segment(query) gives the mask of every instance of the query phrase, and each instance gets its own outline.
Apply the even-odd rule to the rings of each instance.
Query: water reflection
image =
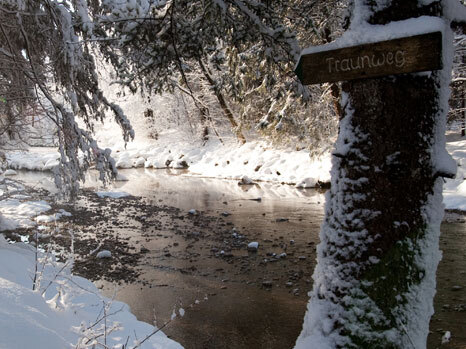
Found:
[[[116,298],[127,303],[140,320],[162,324],[170,318],[174,307],[186,309],[186,313],[163,330],[187,348],[255,348],[291,348],[300,330],[308,298],[306,292],[312,287],[311,276],[315,263],[315,246],[318,242],[318,232],[323,216],[324,194],[313,190],[300,190],[290,186],[262,182],[251,186],[239,186],[236,181],[185,176],[183,171],[133,169],[120,171],[130,181],[113,183],[108,190],[126,191],[130,194],[143,197],[157,205],[161,204],[180,208],[185,213],[192,208],[217,218],[224,212],[228,212],[228,225],[215,227],[202,239],[178,235],[171,229],[148,231],[144,236],[137,230],[118,229],[119,234],[143,243],[150,251],[141,267],[140,283],[121,285]],[[439,266],[437,280],[438,286],[435,301],[436,312],[432,320],[428,348],[437,348],[445,330],[452,331],[452,347],[466,347],[466,260],[464,250],[466,242],[466,226],[463,222],[443,223],[440,244],[444,257]],[[259,253],[252,254],[245,249],[234,250],[232,259],[217,258],[212,248],[224,249],[216,235],[219,229],[226,231],[234,228],[248,240],[260,241]],[[19,178],[32,185],[55,191],[53,181],[47,174],[34,172],[20,172]],[[92,172],[87,179],[85,187],[103,189]],[[273,254],[282,253],[285,249],[288,255],[286,260],[270,263],[263,260],[273,260]],[[113,296],[114,285],[102,281],[98,282],[108,296]],[[174,217],[163,217],[164,225]],[[270,281],[271,288],[262,284]],[[452,286],[464,287],[459,291]],[[288,220],[277,222],[281,217]],[[171,257],[165,256],[168,250]]]
[[[308,299],[307,293],[312,286],[311,277],[315,262],[315,247],[318,241],[318,232],[323,216],[324,195],[314,190],[300,190],[290,186],[264,183],[248,186],[239,186],[236,181],[182,176],[184,174],[140,169],[120,172],[130,181],[114,183],[114,189],[147,198],[155,203],[178,207],[185,212],[193,208],[213,217],[218,217],[225,212],[229,213],[226,226],[208,227],[204,239],[186,239],[168,230],[153,232],[153,238],[145,238],[144,245],[151,251],[142,268],[142,284],[122,285],[117,297],[129,304],[133,312],[142,320],[152,322],[155,314],[159,326],[169,319],[175,306],[186,308],[186,315],[170,324],[163,331],[188,348],[280,349],[292,347],[300,331]],[[257,253],[248,252],[246,248],[232,249],[230,258],[222,258],[215,252],[233,247],[217,235],[226,231],[233,231],[245,236],[245,241],[257,241],[261,244]],[[103,288],[110,295],[113,291],[113,285],[101,281]],[[274,256],[285,252],[287,257],[278,261]],[[168,251],[171,257],[164,257]]]

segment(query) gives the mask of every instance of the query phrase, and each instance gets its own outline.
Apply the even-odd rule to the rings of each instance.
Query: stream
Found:
[[[312,273],[315,266],[315,247],[319,241],[318,235],[323,216],[324,192],[314,190],[302,190],[289,186],[261,182],[254,185],[241,186],[235,181],[184,176],[184,171],[132,169],[119,171],[130,180],[123,182],[116,182],[107,190],[124,191],[135,197],[118,199],[99,198],[91,191],[102,190],[91,175],[86,183],[86,194],[80,197],[75,208],[65,207],[73,213],[73,220],[58,223],[63,229],[71,227],[81,231],[83,239],[76,244],[83,255],[87,254],[104,240],[104,247],[112,251],[112,260],[83,259],[77,262],[76,272],[93,280],[105,295],[127,303],[138,319],[161,326],[169,322],[163,329],[165,333],[188,349],[254,348],[275,349],[292,348],[300,332],[308,298],[307,293],[312,289]],[[443,333],[448,330],[452,333],[452,341],[441,348],[466,348],[466,226],[463,213],[449,212],[442,226],[440,245],[444,255],[437,274],[438,287],[428,343],[428,349],[439,347]],[[17,178],[29,185],[53,190],[52,180],[43,173],[21,171]],[[247,244],[254,241],[260,243],[257,251],[248,251]]]

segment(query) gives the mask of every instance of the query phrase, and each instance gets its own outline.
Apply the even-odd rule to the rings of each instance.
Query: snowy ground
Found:
[[[158,169],[163,168],[189,168],[189,175],[234,179],[240,179],[245,176],[255,181],[268,181],[295,185],[302,188],[313,187],[319,182],[328,182],[330,178],[329,173],[331,162],[328,154],[318,159],[310,160],[308,151],[304,150],[299,151],[288,149],[274,149],[265,143],[260,141],[250,142],[240,146],[234,143],[226,146],[217,141],[211,141],[203,148],[201,144],[175,141],[173,143],[157,142],[150,144],[129,144],[125,150],[123,144],[116,143],[111,146],[113,156],[118,168],[125,168],[142,167]],[[28,152],[11,152],[7,154],[9,168],[45,171],[50,169],[58,163],[58,155],[53,149],[48,151],[43,148]]]
[[[0,348],[89,348],[98,343],[104,344],[110,348],[135,348],[183,348],[179,344],[169,339],[161,331],[149,336],[156,331],[155,327],[137,320],[131,313],[127,305],[101,296],[93,283],[85,279],[71,274],[71,261],[65,264],[56,262],[52,254],[44,251],[36,251],[32,244],[17,243],[11,245],[0,234]],[[2,178],[1,195],[8,194],[9,198],[0,201],[0,230],[36,227],[41,235],[49,233],[40,223],[53,221],[70,214],[63,210],[50,214],[51,207],[45,200],[34,200],[24,192],[24,188],[7,179]]]
[[[81,347],[86,347],[83,343],[84,338],[93,338],[87,345],[94,340],[107,341],[108,345],[116,347],[123,345],[127,339],[130,346],[135,346],[155,329],[150,325],[137,321],[125,304],[104,298],[90,281],[70,275],[68,267],[58,277],[54,277],[62,266],[48,259],[39,291],[32,290],[35,261],[34,251],[30,246],[21,244],[10,245],[0,236],[0,347],[15,347],[62,348],[81,343]],[[120,168],[139,167],[166,167],[167,159],[170,167],[183,167],[182,160],[189,165],[189,175],[240,179],[246,176],[253,180],[292,183],[298,186],[313,186],[319,181],[328,181],[330,164],[329,155],[312,163],[306,151],[280,150],[270,149],[265,143],[255,142],[241,146],[224,146],[212,141],[206,148],[181,143],[154,143],[149,146],[140,143],[130,144],[126,150],[121,144],[113,144],[115,160]],[[59,219],[65,212],[49,215],[50,205],[44,200],[32,200],[23,192],[24,188],[6,180],[6,185],[0,188],[1,195],[8,194],[8,199],[0,201],[1,230],[35,226],[41,222]],[[444,201],[446,208],[466,210],[466,185],[464,181],[466,161],[466,139],[451,134],[448,139],[448,149],[458,164],[458,174],[454,180],[446,180],[444,188]],[[15,169],[50,170],[57,158],[53,150],[41,148],[32,153],[16,152],[7,154],[10,167]],[[144,343],[142,347],[155,348],[181,348],[181,346],[167,338],[161,331]],[[100,319],[106,306],[106,314],[117,312],[106,319],[108,329],[115,329],[107,337],[103,336],[105,325],[103,320],[93,327],[94,323]],[[55,281],[42,296],[41,292],[51,280]]]
[[[217,124],[216,128],[222,139],[212,134],[206,145],[200,139],[200,130],[193,126],[188,112],[181,107],[183,104],[171,95],[153,96],[150,101],[133,94],[120,95],[114,85],[109,85],[107,67],[102,67],[102,76],[103,89],[110,100],[117,102],[129,118],[136,135],[134,140],[125,146],[121,136],[121,130],[115,122],[107,120],[102,124],[95,124],[95,137],[101,148],[110,148],[119,168],[143,167],[150,168],[182,168],[189,166],[190,175],[234,179],[241,179],[244,175],[254,181],[268,181],[291,184],[304,188],[315,186],[317,182],[329,182],[331,162],[329,153],[317,159],[310,161],[309,152],[305,150],[296,150],[291,147],[278,149],[259,139],[253,130],[244,132],[248,140],[246,144],[240,146],[228,126]],[[58,153],[44,148],[35,148],[34,153],[20,152],[11,152],[7,154],[9,166],[13,169],[48,170],[57,165]],[[154,116],[149,120],[145,112],[150,109]]]
[[[189,127],[190,123],[184,112],[172,115],[170,110],[176,110],[177,105],[166,96],[155,96],[150,103],[138,95],[118,96],[115,89],[110,87],[105,90],[123,109],[130,119],[136,134],[134,141],[126,145],[122,141],[120,128],[116,123],[109,120],[102,124],[95,125],[95,136],[102,148],[110,148],[118,168],[144,167],[149,169],[167,168],[189,168],[187,175],[241,180],[244,176],[254,181],[265,181],[290,184],[300,188],[314,187],[320,182],[330,182],[331,156],[328,152],[318,158],[311,158],[307,150],[296,150],[289,146],[285,148],[278,148],[258,139],[257,135],[248,135],[248,142],[240,146],[229,130],[221,132],[222,142],[212,134],[207,144],[202,144],[196,131]],[[466,185],[463,181],[466,170],[461,166],[466,166],[466,140],[458,136],[459,130],[453,130],[448,137],[447,148],[459,165],[456,180],[446,180],[444,188],[444,201],[446,208],[466,210]],[[50,148],[34,148],[34,152],[9,152],[7,156],[9,167],[13,169],[24,169],[44,171],[52,169],[58,162],[58,153]],[[154,119],[148,120],[144,113],[149,109],[154,111]],[[157,134],[156,140],[153,132]]]
[[[67,272],[54,283],[43,296],[37,291],[33,291],[31,278],[34,274],[35,259],[34,254],[26,245],[10,245],[1,239],[0,244],[0,307],[0,347],[65,348],[76,344],[85,337],[94,337],[101,342],[106,340],[109,347],[121,345],[128,339],[129,348],[137,345],[136,337],[140,340],[153,331],[154,327],[137,321],[122,303],[113,302],[107,314],[116,309],[124,309],[107,319],[107,326],[111,327],[114,320],[122,325],[105,339],[102,321],[91,327],[101,316],[105,305],[109,300],[101,297],[93,284],[84,279],[72,276]],[[119,100],[120,104],[130,116],[138,138],[126,146],[122,142],[119,128],[110,122],[97,127],[97,138],[101,147],[110,147],[119,168],[143,167],[149,168],[189,168],[189,175],[251,180],[256,181],[260,180],[291,184],[301,187],[315,186],[319,182],[329,182],[330,158],[329,154],[311,162],[307,151],[290,149],[274,149],[263,141],[252,141],[240,147],[233,139],[223,136],[224,144],[214,137],[204,147],[192,130],[182,130],[184,122],[178,127],[166,127],[167,131],[158,135],[158,140],[153,139],[143,114],[148,105],[138,102],[134,97],[124,101]],[[52,215],[46,213],[51,207],[46,201],[33,200],[22,193],[23,187],[17,187],[7,179],[7,185],[0,189],[0,195],[4,200],[0,202],[0,230],[31,227],[58,219],[63,212]],[[29,151],[11,151],[7,153],[8,166],[11,170],[22,169],[38,171],[48,171],[58,164],[58,154],[54,148],[34,148]],[[156,348],[180,348],[181,346],[165,337],[161,331],[142,346]],[[62,266],[47,264],[44,286]],[[101,192],[102,196],[119,197],[127,194],[118,192],[111,193]],[[4,171],[5,178],[14,178],[15,171]]]
[[[106,340],[109,346],[121,347],[129,337],[128,344],[136,347],[137,343],[155,329],[151,326],[137,321],[124,304],[103,298],[92,283],[64,272],[44,294],[32,290],[32,280],[35,263],[34,252],[26,245],[10,245],[1,238],[0,246],[0,347],[33,347],[62,348],[76,344],[87,336],[101,341]],[[285,183],[301,187],[313,187],[319,182],[329,182],[330,154],[311,160],[306,150],[276,149],[262,141],[252,141],[240,146],[232,140],[225,146],[214,138],[203,147],[200,142],[183,138],[178,132],[169,131],[159,136],[157,141],[143,137],[126,146],[118,140],[115,129],[105,127],[99,131],[100,144],[110,148],[119,168],[145,167],[150,168],[188,168],[187,175]],[[46,215],[51,206],[45,201],[29,200],[22,187],[11,182],[0,189],[0,195],[9,197],[0,202],[0,212],[3,217],[0,223],[0,230],[34,226],[43,222],[59,219],[66,212],[60,212],[54,215]],[[446,181],[444,188],[444,202],[447,209],[466,210],[466,185],[464,181],[466,170],[466,138],[461,138],[456,133],[448,136],[447,148],[458,164],[458,172],[455,179]],[[36,148],[30,152],[11,152],[6,155],[10,169],[23,169],[43,171],[49,170],[57,164],[58,154],[51,148]],[[168,339],[161,331],[142,345],[152,348],[180,348],[180,345]],[[91,326],[101,318],[105,304],[110,304],[107,315],[117,309],[123,309],[107,319],[108,330],[115,321],[121,325],[105,338],[102,320],[95,327]],[[55,263],[48,263],[45,269],[42,286],[44,288],[62,266]],[[119,192],[111,194],[102,192],[103,196],[127,195]],[[14,171],[7,173],[14,178]]]
[[[106,343],[109,348],[122,348],[126,342],[130,348],[183,348],[175,342],[169,339],[160,331],[139,346],[146,336],[152,333],[155,328],[148,324],[136,320],[125,304],[102,297],[97,289],[90,281],[70,274],[68,270],[61,270],[62,265],[48,261],[42,276],[40,288],[36,290],[32,289],[33,284],[31,279],[34,274],[35,261],[34,252],[30,245],[19,243],[11,245],[0,235],[0,348],[87,348],[98,343]]]
[[[176,135],[168,132],[166,139],[158,142],[146,143],[137,142],[128,144],[127,149],[120,141],[109,145],[113,150],[112,154],[119,168],[143,167],[156,169],[161,168],[183,168],[188,166],[187,176],[198,176],[235,179],[249,178],[253,181],[264,181],[291,184],[301,188],[313,187],[319,182],[328,182],[330,178],[329,174],[331,163],[329,153],[317,159],[312,160],[306,150],[274,149],[264,142],[257,141],[249,142],[241,146],[235,143],[224,145],[217,141],[211,141],[203,148],[201,144],[176,141]],[[444,187],[444,204],[447,209],[456,209],[466,211],[466,183],[464,179],[466,175],[466,138],[461,138],[456,132],[448,135],[447,149],[458,164],[456,179],[446,179]],[[7,154],[9,167],[13,169],[50,170],[57,161],[58,155],[53,149],[41,148],[36,148],[31,152],[11,152]]]
[[[444,189],[443,194],[445,207],[448,209],[454,209],[466,211],[466,180],[465,182],[466,174],[466,137],[460,137],[458,132],[447,135],[447,150],[454,158],[458,165],[457,170],[457,174],[455,179],[447,179],[444,185]]]

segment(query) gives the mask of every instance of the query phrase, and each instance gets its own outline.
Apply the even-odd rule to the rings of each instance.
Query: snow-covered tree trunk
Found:
[[[435,274],[441,255],[438,244],[443,213],[442,196],[442,177],[452,175],[455,170],[454,163],[446,152],[444,135],[449,92],[448,87],[451,71],[451,33],[448,20],[443,17],[448,8],[446,1],[401,0],[354,0],[349,38],[358,37],[356,33],[385,33],[388,40],[393,34],[407,36],[429,30],[443,32],[443,70],[430,73],[407,74],[374,79],[357,80],[344,83],[342,100],[343,118],[340,123],[340,131],[334,153],[331,189],[327,197],[325,219],[320,232],[321,242],[317,249],[318,263],[314,273],[314,285],[304,322],[303,329],[295,348],[425,348],[436,285]]]

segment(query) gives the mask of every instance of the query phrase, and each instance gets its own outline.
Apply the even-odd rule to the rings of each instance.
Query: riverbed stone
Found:
[[[273,282],[270,280],[266,280],[262,282],[262,286],[266,288],[271,288],[273,286]]]

